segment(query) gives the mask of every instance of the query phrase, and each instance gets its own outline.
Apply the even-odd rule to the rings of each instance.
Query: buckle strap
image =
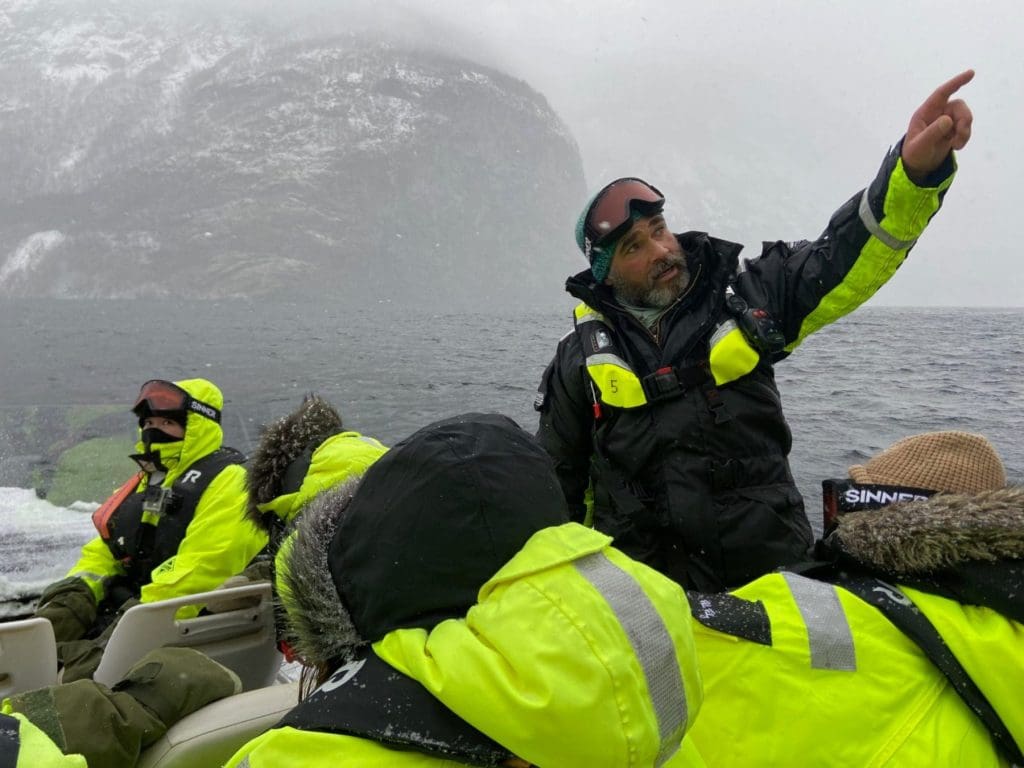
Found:
[[[718,493],[735,489],[741,486],[746,479],[746,473],[742,471],[741,463],[732,457],[722,461],[712,461],[710,467],[710,480],[713,493]]]
[[[714,386],[714,382],[712,379],[709,384],[703,387],[704,393],[709,409],[713,415],[715,424],[723,424],[731,421],[733,417],[726,407],[725,403],[722,399],[720,390]]]
[[[641,384],[648,401],[653,403],[662,400],[671,399],[684,395],[687,390],[704,385],[711,377],[706,368],[702,366],[683,367],[665,366],[646,376],[642,377]]]
[[[639,380],[649,404],[682,396],[690,389],[700,388],[704,395],[710,411],[713,415],[715,424],[723,424],[732,420],[732,416],[727,409],[708,367],[704,365],[685,367],[665,366]]]

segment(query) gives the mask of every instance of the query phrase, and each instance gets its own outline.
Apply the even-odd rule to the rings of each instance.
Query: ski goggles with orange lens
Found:
[[[633,223],[632,214],[633,209],[645,215],[653,215],[661,211],[664,205],[664,197],[658,189],[637,178],[624,178],[612,182],[597,195],[591,204],[584,219],[584,234],[590,248],[616,240],[629,231]]]
[[[852,512],[877,509],[899,502],[923,500],[935,495],[936,491],[897,485],[871,484],[859,483],[849,479],[831,479],[822,481],[823,497],[823,532],[826,536],[837,526],[839,516]]]
[[[146,412],[157,414],[168,412],[188,413],[186,411],[193,411],[219,424],[221,417],[220,410],[206,403],[194,398],[186,391],[172,382],[161,380],[151,380],[144,383],[132,408],[132,412],[141,417]]]

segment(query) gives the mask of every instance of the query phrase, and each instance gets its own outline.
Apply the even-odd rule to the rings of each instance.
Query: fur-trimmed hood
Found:
[[[271,501],[283,493],[285,481],[290,465],[298,458],[312,451],[329,437],[344,431],[340,414],[327,400],[310,393],[295,411],[265,427],[259,446],[251,458],[248,474],[249,501],[247,511],[248,517],[261,528],[268,528],[264,513],[258,507]]]
[[[342,663],[350,660],[356,650],[367,645],[356,629],[336,590],[328,564],[328,548],[361,480],[356,477],[314,498],[296,520],[294,532],[283,542],[278,554],[276,582],[279,600],[287,616],[284,640],[307,665],[320,665],[332,662]]]
[[[828,537],[826,544],[832,550],[870,569],[897,576],[923,575],[950,569],[972,562],[991,562],[1024,558],[1024,487],[1009,487],[972,494],[938,494],[928,499],[897,503],[881,509],[855,512],[840,516],[836,530]]]

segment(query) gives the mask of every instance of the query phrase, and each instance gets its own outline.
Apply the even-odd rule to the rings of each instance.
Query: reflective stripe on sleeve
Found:
[[[603,553],[597,552],[575,561],[575,567],[609,604],[627,635],[634,652],[644,673],[658,725],[661,744],[655,765],[661,766],[678,750],[686,728],[688,713],[682,676],[672,640],[662,619],[648,597],[633,577],[610,561]]]
[[[606,353],[592,354],[586,358],[587,365],[612,365],[623,369],[632,372],[632,369],[627,362],[617,355]]]
[[[812,668],[839,671],[856,671],[856,655],[851,631],[834,585],[783,571],[783,576],[795,600],[806,627]]]
[[[883,229],[871,210],[870,205],[868,188],[865,188],[860,200],[859,211],[859,216],[866,229],[875,237],[889,248],[896,251],[909,249],[916,243],[916,239],[907,241],[895,238]]]

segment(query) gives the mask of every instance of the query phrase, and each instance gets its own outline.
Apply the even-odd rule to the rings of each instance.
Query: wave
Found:
[[[0,516],[4,521],[0,539],[0,618],[24,613],[26,604],[32,601],[48,584],[61,578],[76,561],[81,546],[95,535],[90,515],[99,505],[91,502],[77,502],[67,507],[56,506],[38,497],[34,489],[0,487]]]

